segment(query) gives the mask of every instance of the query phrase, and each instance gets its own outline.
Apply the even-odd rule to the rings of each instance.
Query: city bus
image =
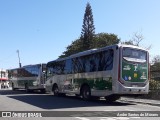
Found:
[[[77,96],[81,96],[84,100],[88,100],[94,97],[99,97],[97,98],[104,97],[108,101],[115,101],[119,99],[121,95],[142,94],[147,94],[149,90],[149,52],[144,49],[137,46],[127,45],[123,45],[115,44],[117,45],[108,46],[101,48],[89,50],[75,54],[65,58],[61,58],[47,63],[46,72],[46,91],[55,94],[53,95],[66,94],[74,94]]]
[[[25,89],[27,93],[28,92],[29,92],[33,90],[39,90],[44,93],[45,91],[45,78],[46,64],[36,64],[34,65],[28,65],[18,68],[8,70],[8,78],[11,83],[12,89],[12,90],[21,89]]]

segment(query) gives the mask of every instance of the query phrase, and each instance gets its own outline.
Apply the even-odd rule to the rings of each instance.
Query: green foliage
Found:
[[[123,44],[130,45],[134,45],[133,41],[131,40],[127,41],[121,43]]]
[[[158,55],[154,57],[152,61],[153,64],[151,65],[150,69],[151,71],[155,71],[160,72],[160,56]]]
[[[121,43],[123,44],[130,45],[139,46],[141,41],[144,39],[143,35],[141,33],[137,32],[135,32],[130,40],[128,40],[124,42]]]
[[[89,3],[88,2],[86,8],[83,21],[82,30],[80,38],[72,42],[70,46],[69,44],[68,46],[61,56],[59,56],[60,58],[69,56],[76,53],[91,49],[96,48],[98,48],[111,45],[116,44],[118,44],[120,41],[120,39],[118,39],[117,35],[113,34],[103,33],[95,34],[95,30],[93,18],[92,11],[91,7]]]
[[[160,71],[160,62],[158,62],[154,63],[152,66],[151,64],[151,69],[150,67],[151,71]]]
[[[117,44],[121,41],[120,40],[117,36],[118,35],[113,34],[103,33],[98,33],[100,34],[95,34],[95,36],[93,40],[90,44],[90,49],[97,48],[99,48],[115,44]],[[84,51],[85,49],[83,47],[83,43],[80,39],[76,39],[78,40],[73,41],[71,45],[70,45],[65,49],[67,49],[64,53],[63,51],[63,55],[60,56],[60,58],[69,56],[70,55],[80,52]]]
[[[68,45],[66,49],[68,50],[64,51],[62,55],[58,57],[62,58],[65,57],[66,57],[71,55],[82,51],[82,43],[80,39],[76,39],[78,40],[72,41],[71,45]]]
[[[98,33],[100,34],[96,34],[94,39],[91,45],[91,48],[99,48],[111,45],[116,44],[117,44],[121,41],[120,40],[117,36],[118,35],[113,34],[103,33]]]
[[[159,80],[155,80],[151,79],[149,82],[149,89],[152,90],[160,90],[160,81]]]
[[[159,88],[160,90],[160,56],[158,55],[154,57],[152,61],[152,65],[150,67],[150,71],[151,77],[155,82],[152,81],[152,85],[151,83],[150,86],[157,86],[154,84],[158,84],[157,85],[159,84]],[[155,83],[156,81],[159,82],[159,83]]]
[[[91,48],[90,46],[94,38],[95,32],[95,30],[93,18],[92,11],[91,7],[89,3],[87,3],[87,4],[84,16],[83,22],[81,35],[80,39],[82,43],[81,45],[82,45],[83,50],[87,50]]]

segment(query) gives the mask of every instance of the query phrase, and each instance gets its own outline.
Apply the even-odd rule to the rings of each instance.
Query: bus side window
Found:
[[[45,75],[47,78],[53,76],[54,74],[53,73],[53,69],[52,68],[48,68],[46,72],[46,75]]]

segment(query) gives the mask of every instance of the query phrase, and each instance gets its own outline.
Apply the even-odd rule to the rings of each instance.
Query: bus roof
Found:
[[[42,65],[46,65],[46,63],[41,63],[37,64],[33,64],[22,66],[20,69],[20,67],[11,69],[7,69],[10,70],[21,69],[22,68],[34,66]]]
[[[25,67],[35,66],[40,65],[45,65],[45,63],[41,63],[39,64],[32,64],[23,66],[22,68]]]
[[[142,50],[147,51],[149,50],[146,49],[138,46],[132,45],[120,44],[121,45],[118,44],[119,48],[120,46],[123,47],[129,47]]]
[[[119,47],[117,48],[124,47],[128,47],[142,50],[147,51],[147,50],[141,47],[132,45],[120,44],[113,44],[115,45],[107,46],[105,47],[92,49],[81,52],[68,56],[69,57],[59,58],[58,59],[48,62],[47,64],[54,62],[58,61],[56,62],[68,59],[82,56],[87,55],[101,51],[105,51],[103,50]]]

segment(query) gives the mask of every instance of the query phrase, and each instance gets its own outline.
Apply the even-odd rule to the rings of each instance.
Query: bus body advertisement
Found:
[[[82,96],[82,98],[86,100],[91,98],[91,96],[101,97],[105,97],[106,100],[113,101],[117,100],[121,95],[128,94],[147,94],[149,87],[148,75],[149,71],[149,56],[148,51],[136,46],[126,45],[113,45],[102,48],[90,50],[78,53],[65,58],[58,59],[47,63],[46,80],[46,91],[53,93],[57,96],[59,93],[66,94],[74,94]]]

